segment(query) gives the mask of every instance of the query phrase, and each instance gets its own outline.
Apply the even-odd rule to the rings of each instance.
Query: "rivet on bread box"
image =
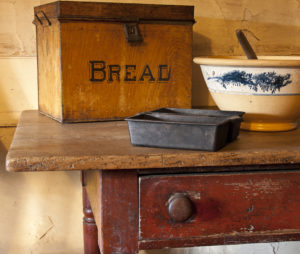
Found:
[[[38,86],[39,108],[40,112],[62,122],[82,122],[121,119],[143,111],[147,111],[163,107],[178,107],[191,108],[192,62],[192,26],[194,22],[194,6],[136,4],[60,1],[35,7],[34,10],[37,39],[38,69]]]

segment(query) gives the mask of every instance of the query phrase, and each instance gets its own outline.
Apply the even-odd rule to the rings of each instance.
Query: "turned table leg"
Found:
[[[84,247],[84,254],[100,254],[100,250],[98,244],[98,230],[95,222],[93,213],[88,196],[86,189],[85,181],[84,177],[84,173],[82,170],[81,174],[82,178],[81,177],[82,183],[82,188],[83,210],[84,216],[83,221],[83,225]]]

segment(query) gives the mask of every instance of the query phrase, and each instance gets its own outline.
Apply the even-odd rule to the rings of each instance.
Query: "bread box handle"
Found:
[[[47,16],[44,11],[39,11],[35,13],[35,19],[33,23],[37,23],[36,20],[42,25],[43,25],[43,19],[46,20],[48,25],[51,26],[51,22]],[[42,17],[39,17],[39,14],[42,14]]]
[[[141,42],[143,41],[143,37],[141,35],[139,30],[138,23],[136,22],[125,22],[124,25],[124,29],[125,35],[127,42],[131,43],[132,42]]]

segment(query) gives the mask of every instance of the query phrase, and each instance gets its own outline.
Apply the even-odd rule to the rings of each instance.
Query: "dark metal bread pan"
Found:
[[[230,120],[229,130],[227,140],[227,142],[231,142],[237,138],[239,134],[240,129],[240,125],[243,120],[242,117],[243,116],[245,112],[239,111],[214,110],[206,109],[194,109],[174,108],[161,108],[156,110],[148,112],[149,113],[166,113],[171,114],[188,115],[205,116],[222,117]]]
[[[143,146],[170,148],[215,151],[221,148],[226,144],[229,130],[230,120],[225,118],[208,116],[202,116],[178,114],[154,113],[149,112],[139,114],[133,117],[127,118],[132,145]]]

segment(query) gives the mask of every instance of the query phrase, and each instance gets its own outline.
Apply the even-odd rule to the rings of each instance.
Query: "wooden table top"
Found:
[[[7,155],[6,166],[8,171],[43,171],[99,169],[103,170],[120,169],[138,169],[187,167],[263,165],[272,165],[283,164],[290,165],[300,164],[300,128],[294,131],[270,133],[240,131],[238,139],[216,152],[196,151],[173,149],[163,149],[131,146],[127,123],[123,121],[88,123],[62,124],[43,115],[36,111],[23,111],[13,140]]]

